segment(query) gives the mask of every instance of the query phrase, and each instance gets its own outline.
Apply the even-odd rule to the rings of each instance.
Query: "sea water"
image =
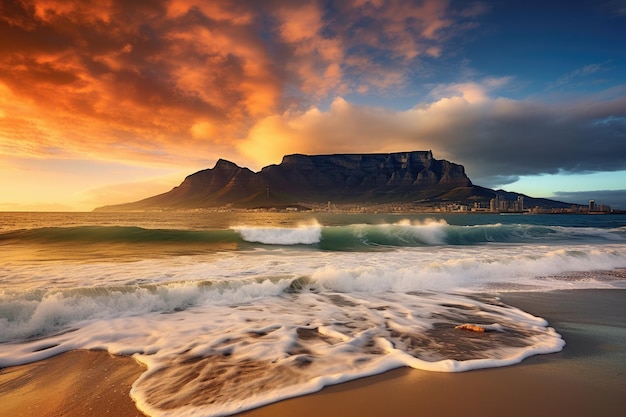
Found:
[[[515,364],[532,355],[560,351],[566,342],[541,318],[502,303],[497,296],[501,292],[588,288],[626,288],[626,215],[394,215],[315,213],[0,213],[0,368],[37,361],[72,349],[100,349],[119,355],[131,355],[148,368],[134,384],[131,393],[140,409],[153,416],[192,416],[227,415],[286,398],[316,391],[322,387],[404,366],[431,371],[453,372]],[[464,323],[479,324],[488,331],[480,334],[454,329]]]

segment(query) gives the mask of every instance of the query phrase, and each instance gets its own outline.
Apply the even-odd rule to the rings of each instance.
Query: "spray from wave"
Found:
[[[322,233],[322,226],[316,221],[311,224],[303,225],[293,228],[262,227],[252,226],[236,226],[231,229],[239,233],[245,241],[265,244],[270,245],[312,245],[320,242]]]

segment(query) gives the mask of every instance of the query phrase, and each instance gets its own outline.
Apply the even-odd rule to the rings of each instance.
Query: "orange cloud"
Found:
[[[454,31],[454,16],[447,1],[433,0],[414,2],[395,0],[361,1],[357,0],[333,4],[335,14],[328,20],[324,20],[323,2],[309,2],[305,6],[299,5],[280,8],[276,14],[278,19],[280,36],[292,51],[287,63],[288,73],[294,74],[302,91],[314,97],[324,97],[330,94],[340,94],[385,91],[391,88],[399,88],[405,84],[408,64],[422,57],[439,57],[443,52],[444,43]],[[478,10],[474,7],[471,15],[478,14]]]
[[[278,9],[277,14],[280,21],[280,26],[279,31],[283,39],[287,42],[291,43],[311,39],[318,36],[319,32],[323,27],[321,6],[314,2],[306,4],[296,4],[292,3]]]
[[[419,149],[431,149],[440,157],[459,161],[462,155],[455,150],[462,148],[468,153],[468,145],[475,142],[468,140],[473,134],[473,130],[482,123],[482,119],[505,119],[518,112],[526,112],[526,103],[499,98],[493,98],[490,93],[492,89],[505,84],[506,80],[487,79],[480,83],[470,83],[439,86],[433,90],[434,101],[403,111],[393,111],[375,107],[355,105],[340,97],[336,98],[326,112],[315,107],[303,112],[287,112],[280,116],[273,116],[260,120],[250,131],[245,141],[240,144],[240,152],[260,165],[279,162],[282,155],[293,153],[347,153],[360,152],[392,152]],[[498,140],[498,136],[488,139],[489,145]]]
[[[400,118],[382,109],[356,106],[340,98],[336,98],[328,111],[324,112],[315,107],[303,112],[288,112],[280,116],[273,116],[260,120],[250,131],[246,140],[239,145],[240,152],[260,165],[279,162],[282,155],[293,153],[353,153],[356,148],[360,152],[367,152],[397,150],[406,150],[408,132],[403,124],[399,124]]]
[[[251,25],[250,13],[229,14],[227,4],[217,8],[213,2],[170,2],[165,9],[155,2],[153,7],[122,3],[43,1],[13,3],[4,7],[0,38],[13,40],[0,62],[0,85],[2,89],[0,149],[7,154],[18,153],[48,157],[52,148],[67,157],[89,156],[133,160],[153,160],[194,153],[191,149],[220,136],[232,136],[246,126],[246,117],[268,114],[276,108],[281,90],[271,62]],[[203,119],[216,126],[211,135],[200,135],[192,128]],[[17,137],[22,138],[20,145],[10,145]]]
[[[298,4],[285,0],[246,2],[231,0],[163,0],[151,2],[34,0],[6,0],[0,11],[0,46],[4,52],[0,60],[0,154],[36,157],[92,158],[165,165],[178,164],[182,160],[207,161],[237,152],[251,128],[259,135],[274,129],[265,124],[288,111],[297,112],[334,96],[352,94],[374,94],[402,87],[416,59],[444,54],[447,33],[454,27],[454,14],[439,0],[410,1],[390,0],[336,2],[330,12],[328,3],[318,0]]]
[[[61,16],[69,19],[75,21],[91,23],[104,22],[109,22],[111,17],[111,10],[114,3],[110,0],[100,1],[92,2],[94,1],[69,2],[61,0],[41,0],[34,2],[26,2],[34,12],[34,16],[42,21],[49,22],[56,20]]]

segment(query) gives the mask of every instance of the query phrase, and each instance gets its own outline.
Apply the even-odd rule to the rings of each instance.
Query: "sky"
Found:
[[[432,150],[434,157],[462,164],[474,184],[580,204],[591,200],[626,210],[626,0],[588,0],[561,2],[526,0],[321,0],[317,1],[245,0],[3,0],[0,4],[0,210],[90,210],[98,206],[134,201],[170,190],[191,173],[212,167],[220,157],[256,171],[267,165],[280,163],[284,154],[372,153]]]

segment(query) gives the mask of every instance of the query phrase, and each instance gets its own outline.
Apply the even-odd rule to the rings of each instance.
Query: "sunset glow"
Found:
[[[169,190],[195,171],[211,167],[219,157],[256,170],[279,161],[285,153],[352,153],[432,150],[436,157],[463,164],[474,183],[548,197],[562,193],[604,191],[605,203],[626,207],[626,7],[619,1],[577,1],[561,7],[543,2],[402,0],[303,1],[167,0],[141,3],[120,1],[8,0],[0,4],[0,210],[90,210],[97,206],[132,201]],[[603,179],[573,190],[567,179],[601,172]],[[537,185],[546,174],[557,177],[548,190]]]

